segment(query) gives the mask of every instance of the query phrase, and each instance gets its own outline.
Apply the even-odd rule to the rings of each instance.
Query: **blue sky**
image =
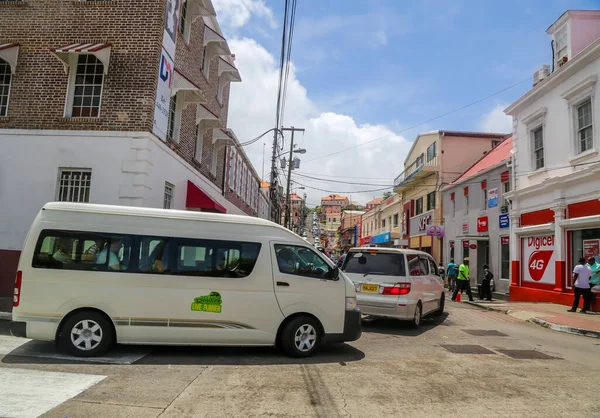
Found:
[[[566,9],[599,9],[600,0],[455,1],[353,0],[298,0],[293,49],[294,78],[304,103],[300,105],[312,125],[319,126],[326,113],[338,122],[327,122],[328,130],[336,132],[339,120],[330,115],[347,117],[344,123],[357,138],[348,142],[349,147],[369,139],[361,138],[365,127],[381,129],[384,135],[395,133],[409,144],[419,132],[435,129],[480,130],[485,128],[510,129],[510,120],[503,116],[502,109],[530,89],[532,73],[543,64],[551,62],[550,36],[544,32]],[[256,83],[257,72],[251,71],[249,58],[242,58],[251,41],[278,61],[284,1],[238,0],[214,0],[226,34],[238,49],[233,51],[240,59],[239,67],[244,82],[232,87],[232,103],[241,90],[252,89],[247,83]],[[342,153],[338,162],[323,160],[310,163],[310,159],[344,147],[344,141],[332,142],[326,138],[316,138],[316,132],[306,141],[313,146],[304,171],[332,175],[349,173],[356,170],[341,168],[348,159],[362,158],[367,146],[348,153]],[[389,153],[390,147],[397,146],[397,159],[384,161],[391,167],[381,170],[381,158],[376,153],[365,158],[364,177],[392,178],[401,172],[407,148],[399,139],[381,147],[382,152]],[[523,80],[527,81],[479,104],[410,130],[406,128],[470,103]],[[234,108],[229,120],[238,131],[250,125],[247,119],[242,121]],[[231,24],[231,17],[245,8],[248,14],[245,23]],[[258,159],[256,150],[250,150],[254,162]],[[252,133],[237,133],[239,137],[252,137]],[[245,110],[252,104],[244,103]]]

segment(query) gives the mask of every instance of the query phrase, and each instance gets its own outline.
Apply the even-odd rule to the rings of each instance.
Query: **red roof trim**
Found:
[[[0,44],[0,50],[8,49],[20,46],[20,44],[18,43],[7,43],[5,44]]]

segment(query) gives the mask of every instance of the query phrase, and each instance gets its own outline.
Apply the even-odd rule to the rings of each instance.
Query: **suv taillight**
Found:
[[[13,301],[13,307],[18,307],[20,302],[21,295],[22,275],[22,271],[18,270],[16,275],[15,282]]]
[[[409,283],[397,283],[395,286],[391,287],[383,287],[381,294],[386,295],[405,295],[409,293],[411,288],[411,284]]]

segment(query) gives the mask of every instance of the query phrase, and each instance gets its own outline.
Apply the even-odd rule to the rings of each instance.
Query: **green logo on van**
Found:
[[[219,292],[212,291],[209,295],[205,296],[196,297],[191,305],[191,311],[199,311],[219,313],[221,312],[221,308],[222,301],[221,296]]]

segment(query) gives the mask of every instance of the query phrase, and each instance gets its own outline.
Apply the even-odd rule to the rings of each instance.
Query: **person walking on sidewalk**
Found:
[[[593,308],[597,295],[596,291],[599,290],[596,286],[600,285],[600,264],[596,262],[596,257],[590,257],[588,261],[588,265],[591,269],[592,275],[589,281],[590,287],[591,297],[591,301],[590,306]],[[596,289],[593,288],[596,287]]]
[[[470,301],[474,301],[471,290],[470,282],[469,277],[469,258],[465,257],[463,261],[458,270],[458,274],[456,282],[456,286],[453,292],[452,297],[452,301],[455,301],[459,290],[466,290],[469,300]]]
[[[590,308],[591,294],[589,281],[592,275],[592,270],[586,263],[586,259],[582,256],[579,260],[579,264],[575,267],[573,272],[574,288],[573,286],[574,294],[574,301],[572,307],[568,312],[576,312],[579,304],[580,298],[582,295],[584,302],[583,307],[580,312],[583,313],[587,313]]]
[[[486,263],[483,266],[483,278],[481,288],[481,299],[485,299],[492,302],[491,283],[493,278],[493,274],[489,271],[489,267]]]
[[[454,263],[454,259],[452,258],[449,263],[447,267],[448,281],[448,285],[449,291],[453,291],[455,289],[456,285],[456,280],[458,273],[458,266]]]

